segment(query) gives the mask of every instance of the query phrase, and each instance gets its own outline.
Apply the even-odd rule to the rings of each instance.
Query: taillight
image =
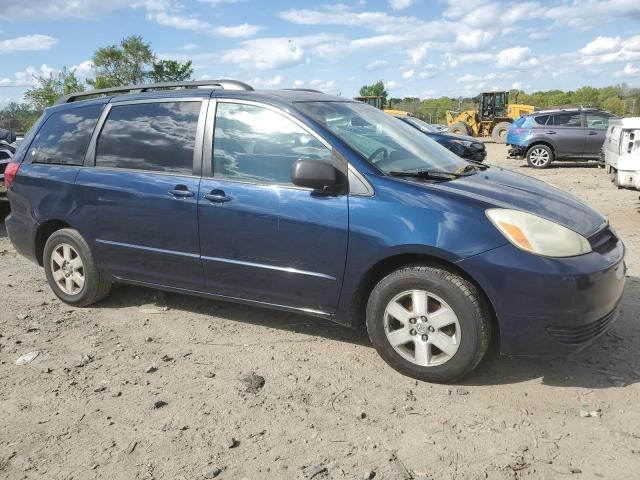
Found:
[[[7,188],[13,183],[17,174],[21,164],[17,162],[13,162],[8,164],[7,163],[4,173],[4,182]]]

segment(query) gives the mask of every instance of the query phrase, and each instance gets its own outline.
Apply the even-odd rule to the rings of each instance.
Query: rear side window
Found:
[[[218,103],[215,124],[213,162],[214,177],[224,177],[254,183],[281,184],[291,184],[291,174],[293,163],[299,159],[331,160],[331,152],[320,142],[291,120],[278,113],[266,108],[250,105],[227,103]]]
[[[33,163],[42,163],[64,165],[82,165],[91,136],[102,111],[103,105],[91,105],[54,113],[47,119],[34,138],[30,146],[29,157]]]
[[[549,119],[549,115],[539,115],[541,116],[536,116],[535,119],[536,124],[544,126],[545,124],[546,126]]]
[[[102,167],[134,169],[182,174],[192,174],[196,132],[201,102],[187,102],[183,101],[133,104],[113,106],[103,127],[96,146],[96,167]]]
[[[554,126],[565,127],[581,127],[581,117],[580,112],[567,112],[565,113],[560,113],[554,114],[551,120]],[[548,122],[548,126],[552,124]]]

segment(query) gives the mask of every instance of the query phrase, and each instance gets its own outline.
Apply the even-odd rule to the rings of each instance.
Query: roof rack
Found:
[[[156,90],[162,90],[186,88],[211,87],[221,88],[227,90],[254,91],[253,87],[243,82],[232,80],[223,79],[221,80],[207,80],[195,81],[173,82],[164,82],[160,83],[132,85],[121,87],[107,88],[74,93],[60,97],[55,104],[63,104],[94,97],[107,96],[130,93],[141,93]]]
[[[323,94],[325,93],[319,90],[307,88],[286,88],[281,90],[291,91],[295,91],[306,92]]]

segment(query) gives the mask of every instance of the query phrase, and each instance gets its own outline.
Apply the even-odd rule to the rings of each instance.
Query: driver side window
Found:
[[[293,163],[299,159],[310,159],[331,162],[331,151],[297,124],[275,111],[259,106],[220,102],[217,107],[215,124],[213,154],[213,176],[257,183],[270,184],[291,185],[291,174]]]

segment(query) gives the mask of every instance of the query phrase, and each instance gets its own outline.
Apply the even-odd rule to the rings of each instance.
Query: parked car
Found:
[[[607,173],[609,173],[614,184],[620,188],[629,188],[640,190],[640,117],[632,118],[617,118],[610,121],[603,148],[603,159]]]
[[[513,122],[508,130],[506,143],[510,146],[509,155],[514,158],[526,158],[529,166],[533,168],[548,168],[553,161],[570,160],[599,160],[609,120],[615,116],[610,113],[591,108],[587,109],[576,108],[539,111],[532,114],[523,116]]]
[[[16,138],[12,131],[0,128],[0,201],[6,201],[6,187],[4,181],[4,172],[8,164],[11,160],[16,150]]]
[[[459,156],[466,159],[480,162],[484,161],[486,157],[486,151],[485,144],[476,138],[468,136],[452,134],[443,132],[431,125],[415,117],[399,115],[394,115],[399,119],[415,128],[454,153]]]
[[[553,354],[583,348],[606,331],[615,319],[625,283],[624,246],[604,217],[579,200],[544,183],[500,168],[467,162],[408,125],[371,106],[340,97],[302,91],[255,91],[244,83],[226,80],[168,84],[73,93],[46,110],[22,143],[5,173],[11,210],[5,226],[16,251],[42,266],[51,289],[62,301],[75,306],[92,305],[107,296],[114,281],[297,312],[355,327],[366,326],[372,343],[388,365],[416,379],[448,382],[469,373],[482,359],[492,337],[498,337],[501,352],[511,355]]]

